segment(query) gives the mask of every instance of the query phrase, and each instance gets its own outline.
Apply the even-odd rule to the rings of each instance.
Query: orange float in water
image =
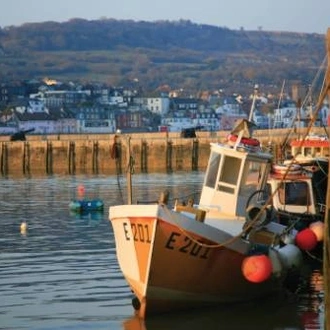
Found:
[[[307,228],[297,233],[295,240],[296,244],[300,249],[308,251],[312,250],[316,247],[317,243],[317,237],[313,231],[309,228]]]
[[[250,256],[244,259],[243,263],[242,264],[242,271],[245,278],[249,281],[255,283],[260,283],[266,280],[271,276],[272,272],[272,265],[271,261],[269,257],[265,255],[253,255],[255,256]]]
[[[324,237],[324,223],[320,221],[316,221],[318,222],[314,222],[309,225],[309,228],[313,231],[317,238],[317,241],[322,241]]]

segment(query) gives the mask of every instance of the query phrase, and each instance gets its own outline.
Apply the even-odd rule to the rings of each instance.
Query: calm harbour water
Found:
[[[158,317],[144,322],[134,317],[134,312],[131,303],[132,295],[120,271],[116,258],[113,232],[108,219],[108,206],[126,202],[126,181],[124,177],[110,176],[58,176],[60,177],[0,178],[0,329],[111,329],[144,330],[167,329],[272,329],[276,330],[309,329],[323,329],[323,280],[320,263],[316,262],[306,268],[306,276],[300,281],[297,293],[237,306],[223,306],[216,309]],[[133,174],[133,201],[156,201],[165,189],[170,190],[170,198],[182,198],[187,200],[192,190],[198,195],[204,173],[197,172],[192,175],[180,174]],[[77,186],[84,184],[87,199],[101,198],[105,205],[104,213],[82,216],[73,215],[69,209],[69,202],[76,197]],[[20,224],[27,220],[28,228],[26,235],[20,234]]]

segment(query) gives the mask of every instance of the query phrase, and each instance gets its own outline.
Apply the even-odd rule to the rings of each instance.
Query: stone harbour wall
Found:
[[[48,136],[26,135],[26,141],[10,141],[10,137],[0,136],[0,175],[4,176],[11,175],[50,175],[55,174],[64,175],[87,174],[115,174],[126,173],[129,165],[133,168],[135,173],[167,172],[205,170],[208,160],[211,142],[224,142],[229,132],[223,131],[219,132],[197,132],[197,138],[181,138],[179,133],[152,133],[87,135],[56,135]],[[255,132],[254,137],[259,138],[263,146],[271,144],[276,155],[278,148],[288,135],[288,130],[260,130]],[[303,129],[298,133],[303,134]],[[130,145],[130,154],[128,150]]]

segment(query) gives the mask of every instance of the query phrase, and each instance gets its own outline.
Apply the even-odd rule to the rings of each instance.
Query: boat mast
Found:
[[[324,229],[324,239],[323,262],[324,285],[325,299],[325,304],[324,330],[330,330],[330,268],[330,192],[328,188],[327,194],[326,213],[324,221],[325,224]],[[327,55],[328,62],[326,74],[326,85],[325,92],[328,97],[328,102],[330,99],[330,28],[328,28],[326,37]],[[328,174],[328,187],[330,187],[330,177]],[[330,158],[329,163],[330,165]]]
[[[255,109],[255,103],[258,95],[258,91],[259,87],[258,84],[255,84],[254,88],[254,92],[253,96],[252,103],[250,111],[249,118],[248,117],[249,122],[252,122],[253,117],[253,113]]]
[[[312,85],[309,85],[308,88],[308,94],[309,110],[309,115],[311,119],[311,121],[312,119],[315,125],[316,118],[317,120],[316,115],[313,110],[313,106],[312,91]]]
[[[300,97],[297,101],[296,105],[297,115],[297,124],[295,124],[299,127],[296,127],[298,132],[298,140],[300,137],[301,121],[301,111],[302,103],[301,105],[301,101]]]
[[[126,153],[127,166],[126,170],[127,178],[127,195],[128,200],[127,202],[128,204],[132,204],[132,181],[133,163],[134,165],[133,159],[131,153],[131,148],[130,141],[131,143],[131,138],[129,135],[126,140],[127,145],[126,148],[127,148]]]
[[[278,114],[275,118],[275,112],[274,110],[274,115],[273,126],[272,128],[274,129],[279,127],[276,127],[278,119],[277,118],[280,114],[280,110],[282,103],[284,92],[284,90],[286,82],[287,81],[283,80],[281,89],[277,106],[277,109],[274,109],[279,111],[278,112]],[[269,128],[270,130],[270,126],[269,124]]]

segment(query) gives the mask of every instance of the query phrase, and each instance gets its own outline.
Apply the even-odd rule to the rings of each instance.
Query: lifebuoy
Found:
[[[288,172],[285,178],[289,180],[295,180],[300,178],[304,178],[306,177],[304,173],[299,171],[299,173],[297,172],[291,173],[293,172]],[[275,172],[271,173],[271,178],[283,180],[284,178],[285,173],[273,173]]]
[[[247,146],[255,147],[259,147],[260,145],[260,141],[254,138],[252,138],[242,137],[240,141],[240,143],[241,143]],[[238,135],[232,134],[230,134],[227,136],[227,140],[231,142],[236,143],[237,141]]]
[[[273,164],[272,167],[273,173],[278,174],[283,174],[288,173],[288,175],[298,175],[302,173],[302,167],[298,164]]]

